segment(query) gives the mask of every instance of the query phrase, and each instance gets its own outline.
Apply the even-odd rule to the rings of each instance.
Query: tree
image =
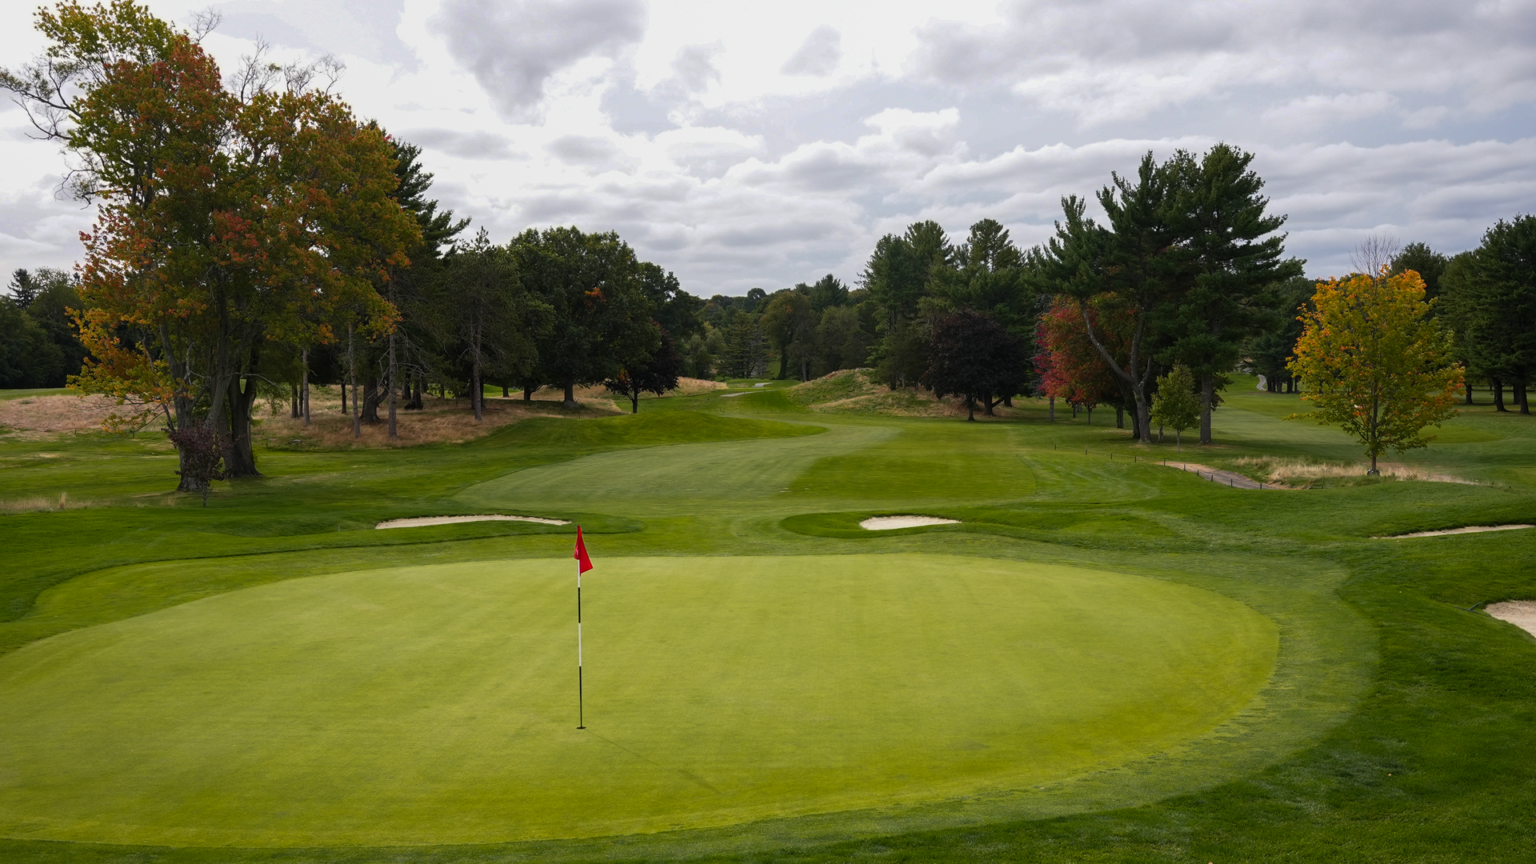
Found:
[[[647,392],[660,396],[677,388],[683,361],[670,335],[658,325],[658,348],[648,357],[631,361],[617,376],[604,382],[608,390],[628,396],[632,402],[632,413],[638,413],[638,401],[641,394]]]
[[[657,347],[657,331],[652,322],[651,307],[640,285],[638,262],[631,248],[613,232],[586,234],[574,227],[540,230],[528,229],[508,245],[525,287],[551,309],[551,323],[537,341],[537,366],[532,375],[542,381],[564,388],[565,407],[579,407],[573,396],[577,384],[595,384],[618,376],[627,363],[637,363]]]
[[[13,273],[12,279],[8,287],[11,303],[20,309],[24,310],[28,308],[39,291],[39,287],[29,271],[18,267]]]
[[[1388,446],[1398,451],[1427,446],[1422,430],[1455,414],[1456,391],[1461,387],[1463,369],[1452,360],[1452,344],[1430,316],[1422,280],[1412,271],[1390,276],[1384,268],[1380,276],[1357,275],[1318,284],[1313,310],[1303,315],[1305,327],[1289,367],[1303,382],[1303,399],[1315,404],[1315,410],[1292,417],[1309,417],[1323,424],[1337,424],[1360,441],[1371,461],[1370,476],[1378,475],[1377,458]]]
[[[1278,282],[1302,275],[1302,261],[1283,259],[1285,234],[1276,234],[1286,217],[1265,214],[1268,200],[1260,195],[1264,181],[1249,168],[1254,155],[1220,143],[1198,160],[1181,150],[1165,166],[1175,187],[1168,217],[1178,237],[1178,253],[1172,257],[1178,267],[1189,271],[1158,313],[1158,327],[1171,342],[1162,353],[1162,363],[1183,362],[1199,382],[1201,397],[1200,444],[1211,444],[1211,413],[1217,403],[1216,391],[1240,357],[1244,340],[1281,324],[1270,289]]]
[[[388,196],[395,186],[390,149],[377,130],[364,129],[330,92],[310,86],[317,67],[280,67],[252,56],[225,87],[223,74],[198,43],[205,30],[185,34],[128,0],[87,10],[72,1],[38,13],[38,27],[52,43],[41,59],[20,72],[0,74],[0,86],[16,94],[43,135],[62,142],[75,160],[68,183],[77,195],[100,205],[80,272],[81,340],[93,356],[72,384],[140,406],[139,417],[161,412],[170,431],[206,424],[225,445],[224,473],[244,477],[257,474],[250,433],[251,409],[262,381],[263,349],[330,342],[339,330],[387,333],[396,315],[377,290],[417,233],[413,223]],[[193,490],[183,463],[182,490]]]
[[[988,315],[970,310],[960,310],[935,322],[929,342],[930,365],[922,381],[940,396],[952,394],[964,396],[968,411],[968,420],[973,422],[977,401],[1019,386],[1026,358],[1020,341]]]
[[[1109,229],[1085,217],[1086,203],[1073,195],[1062,200],[1064,219],[1056,224],[1056,233],[1032,257],[1030,270],[1048,293],[1068,295],[1076,302],[1089,341],[1130,396],[1134,409],[1137,435],[1141,443],[1150,443],[1148,390],[1153,381],[1157,344],[1154,317],[1181,287],[1182,274],[1177,254],[1180,236],[1168,217],[1178,186],[1178,172],[1157,164],[1149,152],[1142,160],[1135,181],[1112,174],[1112,185],[1101,190],[1096,196],[1108,215]],[[1126,354],[1117,360],[1090,314],[1090,308],[1130,322]]]
[[[0,389],[25,389],[53,386],[52,382],[63,374],[64,358],[59,348],[50,341],[46,332],[22,309],[7,298],[0,300]]]
[[[831,274],[827,274],[808,288],[812,311],[818,315],[828,308],[845,306],[849,301],[849,290],[836,278]]]
[[[202,506],[206,508],[212,481],[225,479],[223,460],[227,447],[220,441],[216,431],[205,425],[195,425],[182,429],[172,430],[169,434],[170,439],[179,452],[186,454],[182,461],[179,471],[184,481],[201,494]]]
[[[698,315],[704,304],[701,299],[683,290],[675,274],[651,262],[640,262],[638,266],[638,277],[640,289],[650,307],[653,320],[675,340],[683,340],[696,333],[702,333],[702,323]]]
[[[427,348],[433,315],[432,287],[441,284],[437,279],[443,255],[452,248],[456,238],[469,224],[469,219],[455,220],[451,210],[438,210],[439,202],[427,196],[435,175],[425,171],[419,160],[420,147],[386,135],[393,150],[397,185],[392,198],[417,221],[421,241],[408,248],[409,265],[395,267],[387,284],[387,299],[402,315],[401,325],[387,334],[385,392],[388,402],[388,438],[398,439],[396,394],[403,386],[409,394],[411,378],[419,382],[433,364],[433,358]],[[402,353],[406,354],[408,371],[415,374],[401,376],[399,360]],[[407,407],[421,407],[420,392],[407,399]]]
[[[50,340],[61,351],[63,362],[60,374],[43,386],[60,387],[65,385],[68,377],[81,371],[86,353],[84,346],[80,341],[73,311],[83,308],[74,279],[68,272],[51,268],[38,268],[33,275],[33,283],[37,290],[26,312],[47,334]]]
[[[1157,389],[1151,413],[1152,420],[1160,425],[1174,429],[1176,433],[1176,449],[1181,451],[1181,434],[1183,429],[1190,428],[1200,421],[1203,405],[1195,391],[1196,385],[1188,367],[1178,363],[1169,373],[1157,379]]]
[[[779,380],[788,377],[793,352],[801,381],[808,380],[812,344],[817,320],[813,311],[807,286],[799,286],[807,290],[791,289],[777,292],[771,296],[761,319],[763,329],[771,345],[780,352]]]
[[[1118,399],[1121,394],[1120,382],[1088,337],[1087,325],[1078,310],[1077,301],[1059,296],[1039,320],[1036,341],[1038,353],[1033,362],[1038,376],[1037,391],[1052,399],[1062,399],[1070,404],[1088,410],[1090,424],[1093,408],[1100,403]],[[1105,322],[1101,313],[1090,307],[1089,320],[1111,347],[1112,357],[1121,357],[1124,353],[1126,322]]]
[[[1425,283],[1427,300],[1434,301],[1439,298],[1441,291],[1441,279],[1450,261],[1446,255],[1434,251],[1427,244],[1420,242],[1413,242],[1408,244],[1390,261],[1390,271],[1393,276],[1411,270],[1415,271]]]
[[[1527,388],[1532,372],[1536,370],[1536,216],[1521,216],[1509,221],[1501,220],[1487,231],[1480,246],[1467,256],[1458,256],[1445,272],[1443,280],[1450,317],[1459,330],[1458,341],[1470,365],[1493,377],[1496,407],[1503,411],[1502,384],[1513,383],[1515,400],[1522,414],[1530,414]]]
[[[458,346],[458,358],[467,362],[469,399],[476,422],[483,420],[483,394],[486,368],[494,363],[509,369],[531,365],[537,356],[535,338],[548,324],[550,307],[529,295],[522,284],[510,249],[492,244],[483,227],[471,242],[447,255],[440,277],[442,287],[436,292],[440,305],[435,318],[443,329],[444,343]]]

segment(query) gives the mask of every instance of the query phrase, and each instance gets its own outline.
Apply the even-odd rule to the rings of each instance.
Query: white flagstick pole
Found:
[[[578,729],[584,729],[584,704],[582,658],[581,613],[581,561],[578,557],[576,562],[577,574],[577,620],[578,642],[578,682],[579,722]]]

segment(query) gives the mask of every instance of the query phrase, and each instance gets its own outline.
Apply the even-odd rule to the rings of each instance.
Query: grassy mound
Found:
[[[1276,660],[1276,624],[1240,603],[1200,589],[1102,571],[933,555],[605,559],[586,582],[587,731],[576,730],[571,568],[564,561],[499,562],[339,574],[240,591],[32,645],[0,661],[0,827],[36,838],[135,843],[262,846],[471,842],[653,831],[682,822],[700,826],[1018,789],[1113,766],[1206,732],[1234,714],[1264,685]]]

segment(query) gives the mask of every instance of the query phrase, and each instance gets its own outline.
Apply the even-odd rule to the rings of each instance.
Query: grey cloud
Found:
[[[811,32],[805,41],[786,62],[780,70],[785,74],[823,76],[835,71],[841,59],[841,37],[839,31],[827,26],[820,26]]]
[[[711,81],[719,80],[720,74],[713,64],[713,57],[721,48],[715,45],[691,45],[680,49],[672,64],[673,71],[676,77],[689,92],[697,92],[706,89]]]
[[[610,52],[640,39],[645,30],[646,10],[642,0],[448,0],[432,23],[460,64],[472,73],[505,114],[522,117],[542,99],[544,83],[554,73],[586,57]]]
[[[344,0],[322,3],[282,3],[269,0],[238,0],[218,5],[223,16],[218,33],[250,40],[261,36],[275,45],[320,53],[353,54],[405,68],[415,67],[417,61],[414,52],[395,34],[404,10],[404,0]]]
[[[1153,4],[1123,0],[1075,2],[1021,2],[1008,9],[1002,26],[982,27],[939,20],[920,28],[914,73],[929,80],[962,89],[1008,86],[1030,103],[1065,112],[1088,124],[1152,117],[1171,106],[1184,106],[1256,86],[1284,88],[1279,102],[1250,108],[1253,115],[1307,98],[1376,91],[1401,99],[1420,93],[1447,107],[1487,112],[1536,100],[1536,14],[1528,4],[1455,4],[1431,0],[1338,2],[1334,0],[1297,0],[1284,4]],[[1289,120],[1315,124],[1319,112],[1273,110],[1267,122],[1282,127]]]
[[[421,128],[409,130],[401,134],[401,139],[428,149],[437,150],[466,159],[491,159],[495,160],[515,158],[523,155],[513,150],[510,141],[505,137],[486,132],[459,132],[448,129]]]
[[[606,139],[586,136],[566,135],[555,139],[548,144],[549,151],[562,160],[571,164],[594,165],[606,164],[620,155],[614,145]]]

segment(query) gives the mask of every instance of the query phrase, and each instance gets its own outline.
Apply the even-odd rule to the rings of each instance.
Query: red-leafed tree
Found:
[[[1086,324],[1075,300],[1058,296],[1039,320],[1036,343],[1039,352],[1033,361],[1039,375],[1038,393],[1057,398],[1090,411],[1099,403],[1123,401],[1120,382],[1089,338]],[[1103,335],[1114,356],[1123,356],[1123,328],[1114,315],[1106,315],[1090,304],[1088,315],[1096,330]]]

